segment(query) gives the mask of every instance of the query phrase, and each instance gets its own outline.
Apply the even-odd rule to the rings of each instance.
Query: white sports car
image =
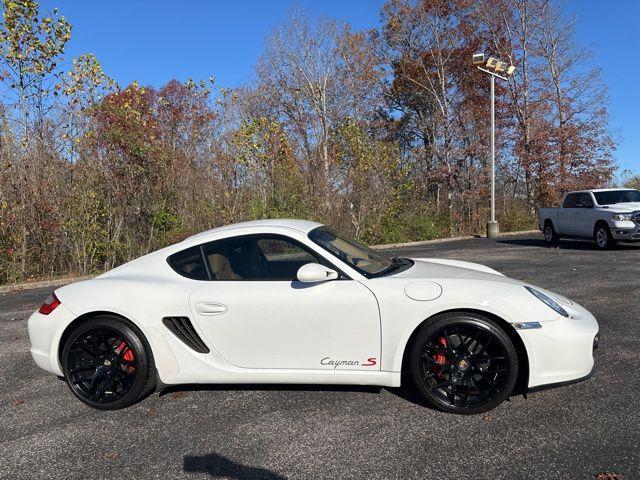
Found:
[[[74,394],[86,404],[99,409],[117,409],[131,405],[155,389],[168,385],[202,383],[254,383],[349,384],[398,387],[406,380],[412,382],[427,403],[443,411],[466,414],[485,412],[513,394],[586,379],[593,371],[593,351],[598,341],[598,323],[587,310],[567,298],[507,277],[483,265],[453,260],[389,258],[314,222],[296,220],[267,220],[236,224],[207,231],[113,269],[97,277],[57,289],[28,321],[32,357],[40,367],[65,379]]]

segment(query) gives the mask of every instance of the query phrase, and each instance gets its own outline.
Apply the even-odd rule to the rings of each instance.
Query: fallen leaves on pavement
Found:
[[[623,477],[623,475],[618,473],[606,472],[601,472],[596,475],[597,480],[621,480]]]

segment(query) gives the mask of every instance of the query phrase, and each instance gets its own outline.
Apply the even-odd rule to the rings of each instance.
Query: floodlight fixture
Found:
[[[485,57],[484,53],[474,53],[472,57],[474,66],[475,65],[480,65],[485,63]]]
[[[475,62],[476,55],[474,55],[474,64],[481,70],[492,75],[498,76],[503,79],[507,80],[502,74],[511,75],[515,71],[515,67],[495,57],[489,57],[484,66],[480,64]]]
[[[495,57],[491,57],[487,60],[486,65],[487,67],[493,69],[495,69],[497,65],[500,61],[496,58]]]

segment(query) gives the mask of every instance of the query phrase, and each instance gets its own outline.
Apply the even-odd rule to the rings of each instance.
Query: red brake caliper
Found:
[[[437,364],[443,366],[447,364],[447,361],[446,356],[441,350],[441,353],[439,353],[433,356],[433,358]],[[447,342],[445,338],[446,337],[441,337],[437,340],[445,349],[447,346]],[[435,372],[438,376],[442,377],[441,369],[437,369],[440,370]],[[436,368],[434,365],[434,369]]]
[[[123,340],[114,351],[119,355],[124,349],[124,353],[122,357],[125,361],[129,362],[133,362],[135,358],[133,351],[129,348],[124,340]],[[127,365],[123,368],[131,373],[136,370],[134,366]]]

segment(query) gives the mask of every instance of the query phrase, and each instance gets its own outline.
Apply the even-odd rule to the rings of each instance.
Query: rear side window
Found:
[[[564,202],[563,208],[575,208],[578,198],[578,194],[570,194],[569,196],[568,194]]]
[[[588,208],[593,207],[593,201],[589,193],[582,193],[580,194],[579,194],[577,199],[576,206],[578,208]]]
[[[566,208],[586,208],[593,207],[593,201],[590,194],[585,192],[580,193],[576,193],[568,195],[565,200],[563,207]]]
[[[167,260],[170,266],[179,274],[190,279],[201,280],[208,280],[208,276],[201,252],[200,246],[195,246],[171,255]]]

